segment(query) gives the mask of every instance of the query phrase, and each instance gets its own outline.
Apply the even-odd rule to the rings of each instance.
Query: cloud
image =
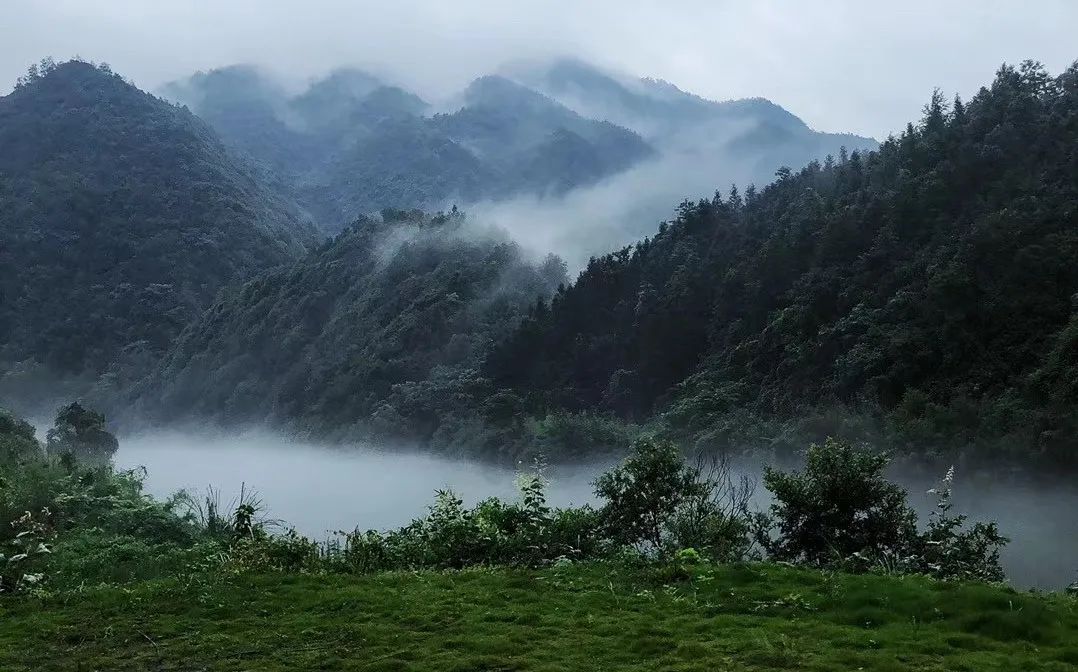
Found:
[[[366,65],[394,71],[401,82],[434,97],[458,90],[466,81],[511,59],[571,55],[634,74],[660,77],[716,100],[763,95],[783,105],[820,130],[854,132],[881,138],[916,116],[933,86],[968,96],[989,79],[1000,62],[1035,58],[1060,71],[1075,58],[1072,31],[1078,23],[1078,4],[1065,0],[1018,3],[985,2],[981,0],[880,2],[825,0],[816,3],[691,1],[589,0],[442,1],[438,0],[308,0],[302,3],[279,0],[191,0],[167,3],[142,0],[5,0],[0,9],[4,40],[0,47],[0,82],[9,86],[27,65],[46,55],[106,61],[147,89],[197,70],[238,62],[260,63],[298,82],[340,65]]]

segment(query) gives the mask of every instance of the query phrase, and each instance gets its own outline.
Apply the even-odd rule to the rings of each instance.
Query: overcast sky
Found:
[[[933,87],[968,96],[989,80],[998,64],[1033,57],[1057,73],[1078,58],[1078,0],[904,0],[891,2],[816,0],[809,2],[694,0],[642,2],[630,0],[301,0],[0,0],[0,91],[5,92],[30,63],[46,55],[105,61],[146,89],[197,70],[239,62],[259,63],[298,82],[342,64],[390,68],[403,83],[429,96],[445,95],[505,61],[571,55],[632,74],[659,77],[711,99],[764,96],[788,108],[815,128],[884,137],[917,116]]]

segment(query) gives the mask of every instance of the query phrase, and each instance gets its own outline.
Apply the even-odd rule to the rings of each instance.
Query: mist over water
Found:
[[[266,507],[266,516],[313,538],[320,539],[339,530],[396,528],[425,513],[438,489],[453,489],[468,505],[490,496],[514,499],[516,471],[512,468],[371,446],[333,447],[320,446],[261,432],[200,437],[178,432],[163,432],[123,438],[114,460],[118,468],[147,468],[146,491],[162,499],[182,488],[199,495],[210,486],[220,490],[223,505],[237,497],[242,486],[257,493]],[[597,464],[593,466],[551,467],[546,474],[553,480],[548,494],[550,503],[557,506],[579,505],[593,501],[590,481],[607,466]]]
[[[118,468],[146,467],[146,491],[162,499],[183,488],[200,495],[211,485],[221,491],[222,504],[227,505],[239,494],[242,485],[260,495],[267,509],[264,515],[317,540],[341,530],[395,528],[425,513],[437,490],[450,488],[469,504],[490,496],[512,499],[516,497],[514,468],[367,445],[327,447],[266,432],[201,436],[176,430],[124,437],[114,460]],[[966,480],[960,471],[953,486],[955,511],[968,514],[971,522],[995,520],[1011,542],[1001,555],[1010,582],[1017,588],[1061,589],[1078,577],[1078,493],[1062,485],[996,482],[982,476]],[[550,480],[548,499],[554,507],[594,503],[591,480],[611,466],[610,462],[577,465],[553,465],[545,472]],[[936,484],[929,474],[894,473],[889,476],[909,490],[909,501],[925,521],[936,500],[925,492]],[[763,509],[769,503],[766,489],[758,482],[751,506]],[[744,464],[735,467],[736,473],[758,480],[763,466]]]

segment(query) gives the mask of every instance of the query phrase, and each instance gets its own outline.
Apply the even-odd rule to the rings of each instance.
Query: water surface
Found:
[[[210,485],[222,491],[222,504],[229,505],[243,486],[260,494],[270,518],[277,519],[310,537],[322,539],[339,530],[384,529],[402,526],[425,512],[437,489],[453,489],[467,504],[489,496],[515,498],[515,469],[364,445],[329,448],[258,431],[235,436],[201,436],[180,432],[163,432],[123,438],[115,460],[119,467],[147,467],[146,486],[149,493],[163,498],[182,488],[200,494]],[[1010,581],[1016,586],[1058,590],[1078,578],[1078,489],[1061,485],[998,483],[982,478],[966,483],[960,473],[954,487],[956,508],[976,520],[996,520],[1012,542],[1001,556]],[[549,502],[559,507],[593,502],[591,481],[610,464],[549,467]],[[923,516],[932,510],[933,498],[924,492],[934,485],[927,476],[896,475],[896,479],[909,490],[911,503]],[[753,506],[767,506],[766,491],[758,485]],[[758,478],[759,466],[741,466],[739,472]]]

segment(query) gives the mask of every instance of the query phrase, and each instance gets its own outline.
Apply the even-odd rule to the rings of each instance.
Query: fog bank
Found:
[[[259,494],[266,507],[265,515],[317,540],[339,530],[395,528],[425,513],[437,489],[451,489],[469,504],[490,496],[515,498],[515,471],[511,468],[363,445],[346,448],[319,446],[261,432],[248,432],[238,436],[212,435],[198,438],[181,432],[166,431],[123,438],[114,460],[118,468],[147,468],[146,490],[155,497],[164,498],[182,488],[201,495],[210,485],[220,490],[224,505],[239,495],[241,485]],[[551,505],[580,505],[592,501],[590,481],[605,465],[549,469]]]
[[[175,431],[124,437],[114,460],[119,468],[147,468],[146,490],[161,499],[182,488],[201,494],[211,485],[220,489],[225,506],[238,495],[242,484],[259,494],[267,508],[265,515],[318,540],[340,530],[395,528],[425,513],[437,489],[451,488],[469,504],[490,496],[516,498],[514,468],[361,445],[344,448],[332,448],[281,437],[267,432],[250,432],[236,436],[201,436]],[[1012,539],[1002,554],[1003,565],[1012,584],[1020,588],[1061,589],[1078,577],[1078,494],[1061,486],[995,483],[985,479],[965,480],[960,472],[953,487],[956,510],[970,515],[971,520],[997,520],[1004,535]],[[557,465],[549,468],[549,502],[556,507],[594,503],[591,481],[610,466],[609,462],[586,465]],[[909,500],[925,521],[936,500],[925,492],[935,485],[930,476],[894,474],[890,476],[909,490]],[[758,483],[752,506],[764,507],[768,504],[766,490]],[[742,465],[734,471],[758,479],[761,467]]]

